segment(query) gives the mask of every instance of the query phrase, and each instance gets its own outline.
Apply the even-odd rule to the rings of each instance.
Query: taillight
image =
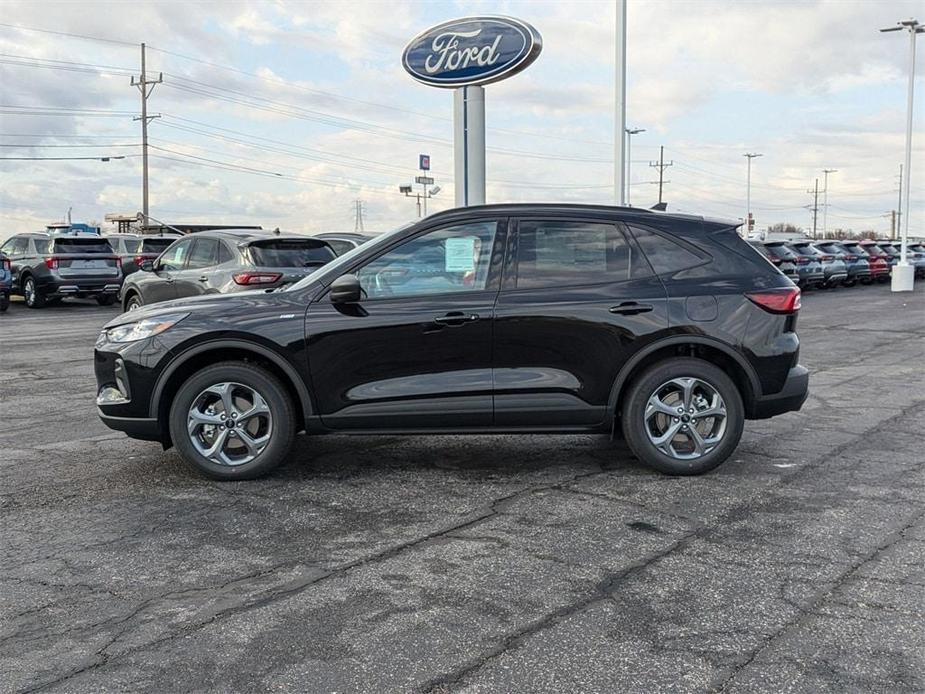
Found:
[[[58,259],[52,256],[44,257],[44,263],[48,269],[58,269]]]
[[[780,258],[773,257],[769,260],[776,266],[777,266],[781,265],[782,261]]]
[[[805,256],[797,256],[795,259],[796,264],[802,265],[810,263],[809,262],[809,258]]]
[[[133,260],[136,265],[136,266],[141,264],[146,258],[142,255],[134,255]]]
[[[801,292],[799,288],[795,287],[786,287],[784,288],[746,293],[745,296],[751,301],[766,311],[773,313],[786,314],[795,312],[801,308]]]
[[[11,270],[11,262],[7,259],[0,259],[0,268],[4,269],[5,270]]]
[[[116,256],[112,259],[114,259],[117,267],[121,269],[122,265],[122,258],[118,256]]]
[[[822,255],[821,258],[822,262],[829,262],[834,261],[835,257],[831,255]]]
[[[282,277],[282,273],[260,272],[242,272],[233,275],[233,279],[236,284],[241,285],[269,284],[277,282]]]

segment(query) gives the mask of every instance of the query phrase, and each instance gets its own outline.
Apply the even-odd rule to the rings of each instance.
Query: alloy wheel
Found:
[[[678,460],[693,460],[708,454],[720,444],[726,431],[727,418],[725,402],[716,388],[704,380],[692,377],[678,377],[665,382],[652,393],[647,402],[645,413],[645,430],[651,444],[663,454]]]
[[[25,301],[28,306],[32,306],[35,302],[35,285],[33,280],[30,278],[26,280],[23,288]]]
[[[264,397],[252,387],[238,383],[226,382],[214,384],[202,391],[193,401],[188,410],[187,427],[190,441],[200,455],[217,464],[227,466],[236,466],[249,463],[262,453],[269,443],[273,432],[272,414]]]

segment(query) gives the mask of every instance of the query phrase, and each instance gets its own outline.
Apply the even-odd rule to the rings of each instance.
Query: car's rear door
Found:
[[[510,240],[502,287],[495,309],[494,344],[495,425],[503,428],[529,426],[586,427],[605,422],[609,397],[618,372],[642,340],[668,327],[666,291],[621,224],[607,220],[572,218],[520,218]]]

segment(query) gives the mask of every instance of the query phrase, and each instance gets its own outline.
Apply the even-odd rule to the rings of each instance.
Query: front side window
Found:
[[[169,271],[180,271],[184,266],[192,244],[192,239],[185,239],[176,243],[165,251],[158,261],[158,269]]]
[[[621,281],[650,274],[644,263],[633,251],[622,231],[615,225],[606,223],[545,220],[520,220],[515,251],[516,264],[515,268],[516,278],[514,285],[517,289],[582,285]]]
[[[22,255],[25,251],[27,244],[27,238],[13,238],[4,243],[0,250],[7,255],[12,257]]]
[[[368,298],[400,297],[484,290],[487,286],[492,252],[497,230],[497,221],[461,224],[432,231],[408,241],[376,258],[357,272],[361,285]]]
[[[707,258],[701,256],[677,242],[666,237],[644,228],[633,226],[632,231],[638,243],[656,274],[673,274],[703,264]]]

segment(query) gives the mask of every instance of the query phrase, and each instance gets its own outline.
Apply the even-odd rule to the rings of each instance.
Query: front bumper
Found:
[[[163,442],[164,438],[157,419],[151,418],[118,417],[106,414],[98,407],[98,413],[101,420],[108,428],[125,433],[131,438],[142,440]]]
[[[749,419],[763,419],[773,417],[787,412],[800,410],[808,395],[809,371],[800,364],[790,369],[783,387],[778,393],[757,397],[749,413]]]

